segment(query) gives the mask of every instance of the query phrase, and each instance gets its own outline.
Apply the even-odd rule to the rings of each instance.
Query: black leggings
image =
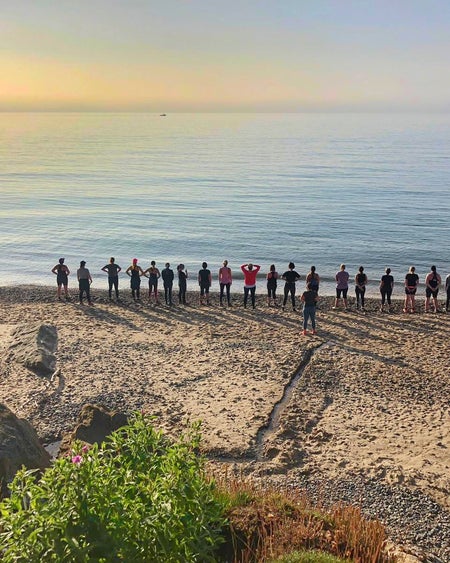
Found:
[[[380,291],[382,300],[382,306],[383,304],[384,306],[386,299],[389,306],[391,305],[391,301],[392,289],[383,289],[383,287]]]
[[[364,286],[362,289],[357,286],[355,288],[356,298],[357,304],[361,303],[361,307],[364,307],[364,303],[365,295],[366,288]]]
[[[268,283],[267,288],[267,290],[268,298],[271,299],[275,300],[276,298],[276,293],[277,285],[269,285]]]
[[[185,285],[180,285],[179,287],[179,291],[178,295],[179,299],[179,303],[186,304],[186,294],[187,286]]]
[[[284,289],[284,295],[283,306],[285,306],[287,302],[289,293],[291,294],[292,307],[295,308],[295,296],[296,288],[295,283],[286,283]]]
[[[447,311],[449,309],[450,301],[450,285],[447,289],[447,296],[446,303],[446,307]]]
[[[165,301],[167,305],[168,304],[172,305],[172,286],[164,286],[165,297]]]
[[[220,283],[220,304],[222,305],[224,293],[224,289],[226,290],[226,294],[227,300],[228,305],[230,305],[231,300],[230,297],[230,285],[232,284],[228,283],[224,284],[225,283]]]
[[[79,300],[81,304],[82,302],[83,295],[85,292],[89,305],[91,302],[90,291],[90,287],[89,280],[85,279],[81,279],[80,281],[79,279]]]
[[[112,277],[108,277],[109,293],[109,298],[111,298],[112,294],[112,289],[114,286],[116,297],[117,298],[119,297],[118,286],[118,276],[114,276]]]
[[[251,295],[251,299],[253,308],[255,308],[255,295],[256,287],[254,286],[252,287],[244,287],[244,308],[247,304],[248,297],[249,291]]]

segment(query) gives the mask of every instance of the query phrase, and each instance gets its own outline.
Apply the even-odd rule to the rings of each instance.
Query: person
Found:
[[[167,262],[164,269],[162,270],[161,275],[163,282],[164,289],[165,295],[165,301],[166,305],[172,306],[172,292],[174,276],[174,273],[172,269],[170,269],[170,263]]]
[[[282,310],[285,311],[285,306],[287,302],[289,293],[291,294],[292,310],[296,311],[295,303],[296,283],[300,278],[300,276],[295,270],[295,264],[291,261],[288,266],[288,271],[284,272],[281,278],[285,280],[284,295]]]
[[[116,300],[119,301],[118,280],[118,274],[121,270],[121,267],[115,264],[115,258],[111,256],[109,264],[105,265],[101,270],[108,274],[108,284],[109,300],[112,300],[112,288],[114,287],[115,290]]]
[[[441,283],[441,276],[437,273],[436,266],[432,265],[431,270],[427,275],[425,279],[425,289],[426,293],[425,308],[425,312],[430,312],[430,297],[433,301],[434,312],[437,313],[438,311],[438,305],[437,296],[439,291],[439,287]]]
[[[51,271],[57,276],[57,296],[60,301],[61,299],[61,295],[62,287],[64,287],[64,292],[66,300],[69,298],[68,289],[68,277],[70,274],[68,267],[64,264],[65,258],[60,258],[57,264],[53,267]]]
[[[449,312],[450,310],[450,274],[446,276],[445,286],[447,295],[446,304],[446,311]]]
[[[272,264],[269,269],[269,271],[266,276],[267,284],[268,305],[269,307],[273,303],[274,306],[277,306],[276,293],[277,286],[277,282],[279,275],[274,264]]]
[[[188,272],[183,268],[185,268],[184,264],[179,264],[177,267],[178,276],[179,294],[179,304],[186,304],[186,298],[187,284]]]
[[[149,288],[148,297],[150,302],[151,296],[153,291],[155,303],[159,303],[158,296],[158,280],[161,274],[159,270],[156,266],[156,262],[152,259],[150,267],[145,270],[144,274],[149,280],[148,284]]]
[[[80,305],[83,305],[83,295],[85,292],[89,307],[94,305],[91,300],[90,290],[90,286],[92,283],[92,278],[89,270],[85,266],[86,262],[81,260],[79,269],[77,271],[77,277],[79,284],[79,299]]]
[[[244,308],[246,308],[248,299],[248,294],[251,294],[252,307],[255,309],[256,303],[255,295],[256,291],[256,278],[259,271],[261,267],[258,265],[249,263],[241,265],[241,270],[244,275]]]
[[[331,309],[337,309],[342,295],[343,303],[346,311],[348,308],[347,296],[348,290],[348,285],[349,275],[345,268],[346,268],[345,264],[341,264],[340,269],[335,275],[336,285],[336,294],[335,305]]]
[[[311,285],[311,289],[317,292],[318,294],[319,290],[320,278],[318,274],[316,272],[316,268],[313,264],[313,266],[311,266],[310,271],[307,275],[306,278],[306,286],[309,282]]]
[[[316,308],[316,304],[318,300],[318,293],[314,290],[310,281],[306,286],[306,291],[304,291],[301,297],[301,301],[303,302],[303,335],[306,335],[307,333],[308,320],[310,319],[312,328],[312,334],[316,334],[316,325],[315,318]]]
[[[364,267],[360,265],[358,272],[355,277],[355,284],[356,304],[356,308],[362,310],[360,311],[365,311],[364,304],[365,306],[365,298],[366,286],[368,282],[367,276],[364,272]]]
[[[403,311],[405,313],[412,312],[410,313],[415,313],[415,296],[417,289],[419,281],[419,276],[415,272],[415,267],[411,266],[408,273],[406,274],[404,283],[405,287],[405,299]]]
[[[198,281],[200,289],[200,305],[204,304],[206,299],[206,305],[209,305],[209,287],[210,289],[212,279],[210,270],[207,267],[207,263],[203,261],[202,265],[202,269],[198,273]]]
[[[138,264],[138,259],[134,258],[131,265],[127,268],[126,273],[130,278],[130,284],[132,295],[134,301],[140,300],[140,293],[141,277],[144,273],[142,269]]]
[[[223,306],[223,302],[224,290],[226,290],[226,294],[228,307],[231,307],[231,301],[230,290],[232,283],[232,274],[231,270],[228,266],[228,261],[224,259],[223,266],[219,269],[219,273],[218,275],[219,279],[220,293],[219,301],[221,306]]]
[[[393,311],[392,310],[391,303],[391,296],[393,292],[394,284],[394,279],[391,273],[391,268],[385,268],[385,274],[381,277],[380,286],[381,299],[380,312],[384,312],[384,306],[387,299],[387,303],[389,312]]]

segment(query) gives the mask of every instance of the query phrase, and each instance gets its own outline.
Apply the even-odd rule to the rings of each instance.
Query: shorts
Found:
[[[62,285],[67,286],[68,284],[68,279],[67,275],[58,275],[57,278],[57,285],[60,286]]]
[[[415,295],[417,290],[417,289],[414,285],[414,287],[409,286],[411,287],[405,287],[405,294],[408,295]]]
[[[342,294],[343,299],[347,299],[348,288],[342,289],[340,289],[336,288],[336,298],[338,298],[338,300],[341,296],[341,292]]]
[[[426,297],[428,298],[432,297],[436,299],[439,291],[439,288],[432,289],[428,287],[426,287]]]

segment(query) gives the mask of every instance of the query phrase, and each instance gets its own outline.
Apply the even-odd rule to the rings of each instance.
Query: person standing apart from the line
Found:
[[[241,270],[244,275],[244,308],[246,308],[248,299],[248,293],[252,294],[251,295],[252,306],[254,310],[256,306],[255,292],[256,294],[256,278],[258,273],[260,269],[260,265],[249,263],[241,265]]]
[[[268,299],[267,303],[269,307],[273,304],[273,306],[277,306],[276,296],[277,282],[279,275],[274,264],[272,264],[269,269],[269,271],[266,276],[267,288],[267,293]]]
[[[446,276],[445,287],[447,296],[446,301],[446,311],[449,312],[450,310],[450,274]]]
[[[61,299],[61,288],[64,287],[64,292],[66,300],[69,298],[68,289],[68,277],[70,274],[68,267],[64,264],[65,258],[60,258],[58,262],[51,271],[57,276],[57,296],[60,301]]]
[[[306,278],[306,285],[311,283],[311,289],[314,291],[319,292],[320,277],[319,276],[316,272],[316,268],[313,264],[313,266],[311,266],[310,271],[307,275]]]
[[[93,306],[91,299],[90,290],[90,286],[92,283],[92,278],[89,270],[85,267],[86,263],[85,261],[80,261],[80,267],[77,271],[77,277],[79,284],[79,299],[80,305],[83,305],[83,295],[85,292],[88,302],[89,306]]]
[[[365,298],[366,286],[368,282],[367,276],[364,272],[364,267],[360,265],[358,272],[355,277],[355,284],[356,304],[356,308],[362,310],[360,311],[365,311],[364,304],[365,306]]]
[[[160,272],[156,265],[155,261],[153,259],[149,268],[144,271],[144,275],[149,278],[148,286],[149,284],[148,298],[150,302],[152,293],[153,292],[155,303],[158,303],[158,280],[160,277]]]
[[[109,264],[105,265],[101,270],[108,274],[108,284],[109,300],[112,301],[112,288],[114,287],[115,290],[116,300],[119,301],[118,280],[118,274],[122,268],[115,263],[115,258],[111,256]]]
[[[425,281],[426,289],[425,287],[426,295],[425,308],[425,312],[430,312],[430,298],[434,299],[433,300],[434,312],[437,313],[438,311],[438,304],[437,297],[439,290],[440,285],[442,280],[440,275],[436,272],[436,266],[432,265],[431,270],[427,275]]]
[[[394,284],[394,279],[391,273],[391,269],[386,267],[385,273],[382,277],[380,283],[381,303],[380,308],[380,312],[384,312],[384,306],[387,299],[388,309],[390,313],[392,311],[391,304],[391,296],[393,292]]]
[[[212,279],[211,272],[207,267],[207,263],[203,261],[202,265],[202,269],[198,273],[198,281],[200,289],[200,305],[204,304],[209,305],[209,290],[211,285]]]
[[[419,276],[415,272],[415,267],[411,266],[408,273],[406,274],[404,283],[405,287],[405,299],[403,311],[405,313],[415,313],[415,297],[419,281]]]
[[[295,270],[295,264],[291,261],[288,266],[289,269],[280,277],[285,280],[284,295],[282,310],[285,311],[285,306],[287,302],[289,293],[291,294],[292,310],[296,312],[295,304],[296,282],[300,280],[300,276]]]
[[[347,299],[348,287],[349,273],[344,269],[346,268],[345,264],[341,264],[340,269],[335,275],[336,285],[336,294],[335,305],[331,309],[337,309],[342,295],[343,303],[346,310],[348,309],[348,303]]]
[[[179,264],[177,267],[178,278],[179,294],[179,304],[186,304],[186,298],[187,284],[188,272],[183,268],[185,268],[184,264]]]
[[[131,265],[127,268],[126,273],[130,278],[130,284],[132,295],[134,301],[140,300],[140,293],[141,277],[144,273],[141,267],[137,264],[138,260],[137,258],[134,258]]]
[[[172,306],[173,302],[172,301],[172,292],[174,277],[174,272],[170,267],[170,263],[166,263],[164,268],[161,273],[161,276],[163,280],[164,291],[165,295],[165,301],[166,305]]]
[[[219,270],[219,277],[220,295],[219,300],[220,306],[223,306],[223,302],[224,290],[226,290],[226,294],[228,307],[231,307],[231,301],[230,290],[232,283],[232,273],[230,267],[228,267],[228,261],[224,259],[223,266]]]
[[[307,335],[307,329],[308,321],[310,318],[312,329],[312,334],[316,334],[316,325],[315,318],[316,308],[316,304],[318,300],[318,295],[316,291],[312,289],[311,282],[309,282],[306,287],[306,291],[302,293],[301,300],[303,303],[303,335]]]

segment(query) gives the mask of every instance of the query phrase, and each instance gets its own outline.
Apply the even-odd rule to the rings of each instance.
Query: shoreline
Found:
[[[52,294],[57,302],[56,295],[57,286],[50,284],[31,284],[0,285],[0,292],[23,291],[29,293],[34,291],[48,300]],[[319,293],[319,306],[321,301],[335,299],[335,282],[321,282]],[[93,301],[108,302],[108,294],[107,283],[104,279],[101,287],[95,283],[91,285]],[[376,301],[380,306],[381,298],[378,288],[380,283],[369,281],[365,297],[366,301],[373,305]],[[190,299],[192,304],[198,304],[199,296],[199,286],[192,281],[188,281],[186,296]],[[243,280],[235,281],[229,290],[232,298],[238,302],[243,300]],[[416,297],[417,311],[421,312],[424,307],[425,295],[425,285],[420,282]],[[404,286],[397,283],[391,298],[393,303],[403,302],[405,297]],[[120,299],[125,302],[132,301],[128,278],[127,283],[119,285]],[[258,280],[256,290],[257,300],[264,301],[267,296],[265,280]],[[296,300],[300,311],[300,295],[306,290],[304,279],[296,283]],[[76,302],[78,298],[78,286],[76,282],[68,285],[71,301]],[[141,300],[142,304],[148,303],[148,284],[144,282],[141,285]],[[438,299],[441,309],[445,308],[446,294],[445,288],[441,286],[439,290]],[[281,280],[278,284],[277,295],[278,304],[281,305],[284,295],[283,290],[285,281]],[[220,290],[213,281],[209,294],[218,301]],[[349,284],[348,300],[351,305],[355,302],[354,284]],[[172,289],[173,303],[178,306],[178,285],[176,280]],[[158,286],[158,292],[160,304],[164,303],[164,291],[161,280]]]
[[[306,486],[317,493],[322,486],[331,495],[334,489],[353,502],[363,505],[368,514],[384,520],[393,538],[415,544],[450,560],[450,427],[448,353],[450,314],[401,314],[403,299],[395,299],[393,314],[378,313],[379,300],[367,299],[367,313],[331,310],[332,297],[323,297],[317,313],[317,335],[302,336],[300,306],[297,312],[266,306],[265,295],[257,295],[257,309],[243,309],[241,296],[234,294],[233,308],[219,308],[217,291],[211,294],[212,306],[198,306],[198,292],[188,292],[194,298],[192,305],[171,307],[132,303],[129,288],[122,288],[123,303],[109,303],[106,290],[94,290],[94,307],[81,306],[74,302],[57,302],[55,286],[20,286],[16,288],[0,287],[0,392],[3,402],[19,416],[30,420],[44,443],[53,442],[73,426],[83,403],[98,403],[107,408],[128,411],[143,409],[156,416],[155,423],[170,435],[176,435],[187,422],[202,419],[203,450],[218,469],[232,471],[281,486]],[[7,360],[9,336],[17,324],[52,323],[58,330],[57,368],[61,373],[52,383]],[[275,425],[270,427],[276,405],[284,401]],[[408,515],[408,529],[402,528],[402,512]]]

